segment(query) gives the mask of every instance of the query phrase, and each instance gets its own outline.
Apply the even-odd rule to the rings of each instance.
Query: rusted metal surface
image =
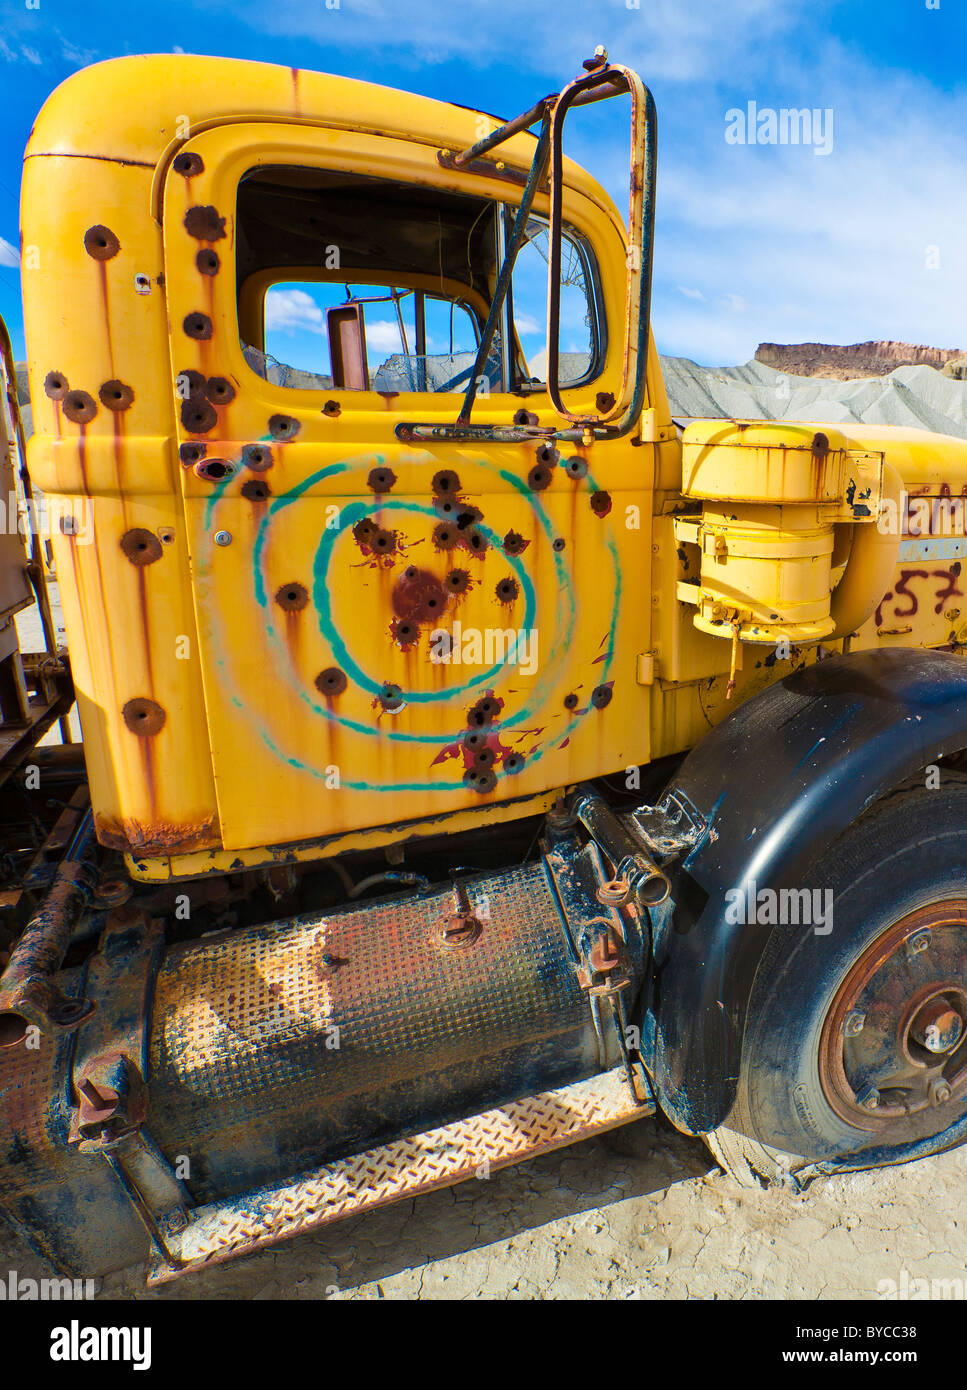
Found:
[[[239,1199],[197,1210],[185,1231],[168,1242],[182,1263],[177,1268],[158,1259],[152,1261],[148,1282],[152,1285],[265,1248],[340,1220],[441,1187],[449,1186],[598,1134],[655,1111],[651,1100],[632,1101],[622,1067],[605,1074],[508,1103],[473,1116],[368,1151],[304,1174],[297,1182],[259,1189]]]

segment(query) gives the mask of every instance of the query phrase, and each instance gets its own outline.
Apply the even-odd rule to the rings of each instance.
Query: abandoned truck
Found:
[[[142,1260],[157,1283],[659,1112],[747,1179],[804,1183],[816,1172],[893,1163],[960,1144],[967,1130],[967,604],[963,603],[967,441],[896,428],[671,418],[649,324],[656,176],[656,107],[641,78],[599,49],[575,79],[509,123],[462,108],[312,71],[180,55],[125,58],[76,73],[45,104],[26,148],[22,206],[23,284],[33,429],[19,486],[48,512],[69,651],[57,650],[38,539],[4,536],[2,700],[4,970],[0,979],[0,1207],[7,1222],[62,1270],[90,1276]],[[564,134],[607,98],[626,107],[631,131],[628,222],[595,179],[564,156]],[[48,651],[20,654],[12,619],[37,592]],[[84,743],[40,744],[76,698]],[[8,472],[21,438],[8,344]]]

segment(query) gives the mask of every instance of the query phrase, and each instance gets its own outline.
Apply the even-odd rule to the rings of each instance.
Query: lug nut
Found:
[[[855,1011],[849,1014],[845,1022],[844,1029],[846,1036],[856,1036],[861,1032],[865,1024],[865,1014],[859,1011]]]
[[[945,1104],[950,1098],[951,1092],[949,1084],[942,1078],[936,1078],[930,1084],[929,1092],[931,1104],[935,1106],[939,1106]]]
[[[879,1091],[874,1087],[869,1084],[859,1092],[856,1097],[856,1104],[862,1108],[874,1110],[878,1107],[880,1099]]]

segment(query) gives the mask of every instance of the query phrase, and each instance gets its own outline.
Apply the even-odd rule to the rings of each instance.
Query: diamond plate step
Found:
[[[511,1165],[654,1113],[653,1100],[634,1101],[624,1069],[619,1069],[561,1088],[540,1093],[310,1171],[291,1182],[262,1188],[222,1202],[196,1208],[186,1230],[167,1238],[170,1263],[155,1252],[149,1266],[148,1285],[155,1285],[268,1247],[336,1221]],[[639,1074],[639,1094],[649,1095],[644,1078]]]

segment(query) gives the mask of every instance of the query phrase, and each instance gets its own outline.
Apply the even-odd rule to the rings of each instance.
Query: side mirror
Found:
[[[367,358],[363,306],[359,303],[347,303],[327,310],[327,327],[329,342],[331,368],[334,388],[369,390],[370,386]]]
[[[650,330],[650,305],[653,257],[657,120],[654,99],[635,71],[617,64],[606,64],[569,84],[559,95],[550,116],[550,203],[548,273],[547,386],[556,413],[576,426],[603,427],[619,435],[629,433],[639,421],[646,397],[646,375]],[[563,170],[563,128],[568,109],[625,93],[631,97],[631,148],[626,300],[622,385],[613,407],[599,416],[577,416],[566,409],[561,398],[559,376],[560,301],[561,289]]]

